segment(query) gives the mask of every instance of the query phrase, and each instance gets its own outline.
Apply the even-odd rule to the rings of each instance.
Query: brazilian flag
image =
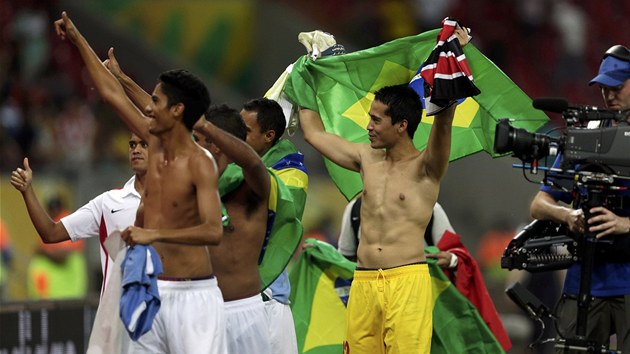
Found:
[[[341,354],[346,327],[346,307],[349,290],[356,264],[341,256],[332,245],[313,239],[307,239],[307,246],[290,272],[290,281],[292,285],[291,302],[298,344],[298,352],[305,354]],[[439,268],[433,259],[428,259],[432,283],[432,290],[434,303],[433,314],[433,335],[431,347],[431,354],[450,353],[505,353],[473,305],[460,293]],[[436,247],[430,247],[426,250],[433,253],[438,251]]]
[[[376,90],[386,86],[413,82],[412,87],[424,87],[415,74],[434,48],[439,29],[413,36],[398,39],[379,46],[338,56],[324,57],[314,61],[304,55],[295,62],[283,90],[292,103],[318,112],[321,116],[326,131],[339,135],[353,142],[369,143],[366,129],[369,119],[368,112]],[[532,108],[531,99],[496,66],[470,43],[463,48],[474,77],[475,85],[481,90],[481,94],[466,99],[459,103],[454,118],[450,161],[484,150],[495,157],[493,150],[495,127],[498,119],[505,118],[513,119],[513,126],[533,131],[541,127],[549,119],[544,113]],[[344,196],[349,200],[363,189],[360,174],[342,168],[326,160],[327,169],[333,180]],[[414,139],[415,146],[421,150],[425,147],[434,117],[423,116]]]
[[[308,189],[308,177],[307,170],[304,164],[304,155],[300,153],[292,142],[286,139],[281,139],[265,153],[262,158],[263,163],[273,171],[284,183],[287,187],[293,198],[297,216],[301,220],[304,210]]]
[[[263,290],[276,279],[288,264],[300,243],[303,232],[303,228],[296,209],[292,193],[284,183],[272,170],[268,168],[270,176],[270,192],[268,206],[268,218],[266,234],[259,260],[259,269],[262,285],[261,290]],[[219,192],[222,197],[237,188],[244,180],[242,169],[233,163],[228,166],[219,179]]]

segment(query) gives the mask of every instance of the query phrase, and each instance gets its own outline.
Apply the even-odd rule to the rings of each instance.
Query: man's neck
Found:
[[[386,148],[386,154],[385,159],[389,161],[396,162],[418,156],[420,153],[418,149],[413,145],[413,141],[411,139],[402,141],[395,145],[389,148]]]
[[[266,146],[263,150],[258,153],[259,156],[262,157],[270,150],[272,146]]]
[[[192,139],[190,133],[183,125],[179,126],[176,125],[170,130],[163,133],[159,137],[163,151],[165,161],[172,161],[179,155],[180,151],[186,149],[192,144]]]
[[[134,187],[137,192],[141,195],[143,194],[144,189],[145,173],[139,174],[141,173],[136,173],[135,176]]]

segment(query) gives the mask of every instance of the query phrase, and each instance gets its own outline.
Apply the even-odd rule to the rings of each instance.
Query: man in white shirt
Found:
[[[28,162],[28,158],[24,158],[24,166],[13,171],[11,175],[11,183],[22,195],[30,217],[43,243],[56,243],[70,240],[73,241],[98,236],[101,247],[100,251],[103,279],[101,290],[102,295],[110,277],[113,260],[108,254],[104,246],[104,241],[114,230],[122,230],[134,224],[141,194],[144,189],[144,180],[147,168],[148,154],[147,143],[133,133],[129,141],[129,161],[135,174],[126,183],[122,189],[114,189],[103,193],[96,197],[73,213],[63,218],[58,222],[53,221],[38,200],[32,186],[33,173]]]

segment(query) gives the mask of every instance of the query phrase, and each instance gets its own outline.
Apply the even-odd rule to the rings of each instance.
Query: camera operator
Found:
[[[608,259],[595,262],[592,273],[591,290],[592,300],[588,309],[586,337],[608,347],[612,333],[617,333],[617,349],[630,354],[630,257],[624,262],[614,262]],[[612,211],[602,206],[593,207],[589,211],[590,217],[586,222],[580,205],[569,206],[572,198],[571,192],[563,192],[545,184],[531,202],[530,211],[533,218],[541,220],[550,220],[568,225],[571,232],[581,234],[585,233],[585,227],[598,238],[623,234],[630,232],[630,203]],[[588,85],[599,84],[607,110],[625,110],[630,108],[630,52],[625,46],[615,45],[605,52],[597,75]],[[574,263],[567,271],[562,298],[557,308],[558,322],[558,331],[565,338],[572,338],[576,332],[576,321],[578,309],[577,296],[579,292],[581,263]],[[559,155],[554,163],[554,167],[559,166],[563,155]],[[625,183],[630,186],[630,181]]]

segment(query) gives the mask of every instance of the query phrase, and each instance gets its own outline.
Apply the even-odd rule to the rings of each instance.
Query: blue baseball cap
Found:
[[[599,70],[598,75],[589,82],[589,86],[597,83],[605,86],[614,87],[622,85],[627,79],[630,79],[630,61],[620,59],[611,55],[607,55],[602,61]]]

